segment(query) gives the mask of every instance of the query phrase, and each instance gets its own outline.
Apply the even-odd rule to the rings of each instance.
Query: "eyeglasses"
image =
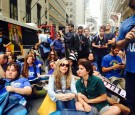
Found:
[[[54,55],[56,54],[52,54],[50,55]]]
[[[63,66],[69,67],[69,64],[67,64],[61,63],[60,66],[65,67]]]

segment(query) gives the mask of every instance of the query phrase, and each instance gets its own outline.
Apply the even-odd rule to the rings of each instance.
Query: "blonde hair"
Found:
[[[61,90],[62,88],[61,80],[62,74],[60,70],[60,63],[61,65],[64,61],[68,61],[69,64],[69,62],[66,58],[62,58],[64,59],[59,60],[56,65],[56,67],[54,71],[53,75],[55,78],[55,84],[56,88]],[[71,80],[72,78],[72,73],[71,68],[69,65],[68,70],[65,74],[66,80],[66,89],[70,89]]]

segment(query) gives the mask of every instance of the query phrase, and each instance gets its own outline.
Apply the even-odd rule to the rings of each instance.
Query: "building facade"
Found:
[[[85,23],[85,1],[83,0],[76,0],[76,23],[77,27],[79,25],[84,25]]]
[[[76,27],[76,0],[66,0],[66,12],[68,16],[68,18],[67,23],[71,23],[75,25]]]
[[[26,23],[34,23],[38,25],[45,24],[55,24],[57,28],[60,26],[65,26],[66,24],[66,20],[65,5],[65,1],[63,0],[0,0],[0,9],[1,15],[5,16],[18,21]]]
[[[120,13],[121,14],[121,18],[120,22],[121,22],[132,15],[132,11],[131,10],[128,6],[128,2],[130,1],[127,0],[102,0],[101,5],[101,16],[102,18],[101,23],[104,24],[108,22],[109,22],[110,16],[112,12],[116,13]]]

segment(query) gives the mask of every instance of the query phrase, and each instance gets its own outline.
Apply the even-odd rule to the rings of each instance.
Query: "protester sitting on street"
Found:
[[[120,75],[120,71],[124,68],[125,68],[125,66],[122,62],[121,58],[117,55],[119,51],[119,49],[116,45],[112,45],[111,50],[111,52],[110,53],[103,57],[102,64],[102,70],[104,74],[105,77],[109,79],[109,80],[120,88],[126,89],[125,88],[125,79],[121,77],[123,76]],[[117,84],[116,82],[117,80]]]
[[[58,59],[58,57],[56,51],[52,50],[49,54],[48,58],[47,58],[45,67],[45,71],[48,72],[49,68],[49,63],[52,61],[57,61]]]
[[[8,56],[5,54],[0,54],[0,64],[3,70],[6,71],[6,69],[8,61]]]
[[[29,80],[32,80],[36,78],[36,77],[40,77],[41,75],[40,76],[40,71],[39,67],[34,64],[35,59],[33,55],[28,55],[25,59],[24,64],[22,68],[22,75]]]
[[[50,61],[49,68],[49,70],[47,74],[50,75],[52,75],[54,71],[54,70],[56,67],[56,61]]]
[[[71,68],[67,59],[64,58],[59,61],[58,62],[56,66],[55,70],[52,76],[49,78],[48,93],[52,101],[56,102],[56,106],[57,110],[70,109],[75,109],[73,110],[77,109],[75,107],[75,100],[74,100],[76,96],[76,91],[74,78],[71,71]]]
[[[76,82],[76,87],[78,94],[78,103],[77,101],[76,106],[77,110],[79,110],[87,112],[93,111],[94,115],[98,115],[97,110],[98,110],[100,115],[116,115],[120,114],[121,111],[120,111],[119,107],[115,106],[109,106],[109,103],[107,101],[107,96],[105,87],[101,79],[92,75],[93,73],[93,69],[91,65],[90,61],[89,61],[85,59],[80,59],[78,63],[79,66],[78,75],[82,78]]]
[[[10,63],[7,67],[6,71],[5,80],[4,78],[5,83],[5,87],[3,87],[0,91],[0,96],[3,96],[1,95],[7,92],[10,92],[9,97],[10,98],[6,98],[3,103],[1,107],[0,105],[0,109],[4,112],[2,112],[2,115],[14,115],[12,114],[16,115],[18,114],[22,115],[26,115],[27,113],[27,111],[24,104],[25,104],[26,101],[25,98],[26,95],[31,95],[32,91],[32,89],[31,89],[29,81],[25,78],[20,77],[20,66],[18,64],[14,63]],[[8,99],[8,101],[5,100]]]

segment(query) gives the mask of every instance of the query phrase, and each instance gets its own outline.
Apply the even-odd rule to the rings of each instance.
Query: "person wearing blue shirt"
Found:
[[[38,66],[34,65],[34,59],[35,59],[33,55],[28,55],[25,59],[24,64],[22,70],[22,75],[28,79],[28,80],[32,80],[36,78],[36,77],[40,77],[41,75],[40,74],[40,70]]]
[[[26,78],[20,78],[20,66],[17,64],[13,62],[8,65],[6,70],[4,87],[0,90],[0,95],[4,95],[5,93],[10,92],[9,99],[6,103],[5,108],[0,107],[0,109],[4,109],[3,111],[7,109],[7,111],[6,110],[6,114],[12,113],[17,114],[21,111],[20,115],[25,115],[27,114],[27,110],[26,110],[23,102],[26,102],[25,97],[25,95],[31,95],[32,91],[32,89],[29,82]],[[13,99],[18,102],[17,106],[11,107],[13,103],[10,103],[14,100]],[[21,106],[21,109],[22,107],[24,111],[18,110],[16,109],[19,107]],[[10,109],[8,109],[7,108],[9,108],[10,106]]]
[[[126,79],[125,77],[126,81],[126,94],[127,94],[126,96],[128,105],[130,108],[132,112],[130,113],[133,115],[135,115],[135,38],[134,40],[135,36],[135,28],[134,30],[135,24],[135,0],[129,0],[129,6],[133,11],[133,15],[129,18],[124,21],[121,26],[117,40],[117,44],[121,49],[125,48],[126,58]]]
[[[121,77],[123,76],[120,75],[120,71],[125,67],[123,63],[122,65],[122,58],[121,60],[120,56],[117,55],[119,51],[119,49],[116,45],[112,45],[111,50],[111,52],[105,56],[103,57],[101,67],[102,65],[102,70],[106,78],[110,79],[110,80],[113,84],[117,79],[119,82],[120,86],[118,87],[123,88],[125,89],[125,79]]]
[[[58,34],[56,39],[52,42],[50,46],[53,48],[51,49],[56,51],[59,58],[63,57],[62,56],[62,51],[61,53],[62,47],[62,42],[60,38],[62,37],[60,36],[62,35]]]

